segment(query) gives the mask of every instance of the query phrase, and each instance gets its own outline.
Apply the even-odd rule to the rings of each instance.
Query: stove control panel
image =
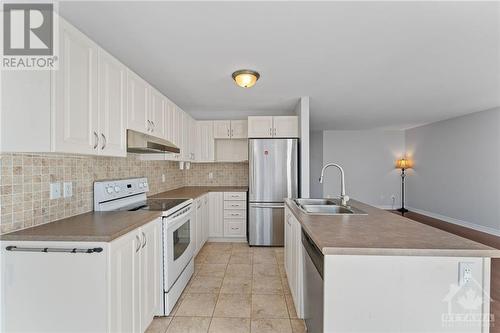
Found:
[[[148,183],[147,178],[134,178],[130,179],[125,179],[104,181],[94,182],[94,208],[101,203],[106,202],[112,200],[116,200],[134,195],[137,195],[145,193],[149,191],[149,187]]]

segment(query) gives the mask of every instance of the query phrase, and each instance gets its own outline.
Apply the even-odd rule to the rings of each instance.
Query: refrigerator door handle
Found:
[[[286,207],[283,205],[264,205],[254,204],[250,204],[250,207],[255,208],[273,208],[280,209]]]

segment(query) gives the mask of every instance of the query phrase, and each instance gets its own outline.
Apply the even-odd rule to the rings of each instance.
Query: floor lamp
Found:
[[[409,211],[404,206],[405,202],[404,197],[405,199],[405,179],[406,175],[405,170],[413,167],[411,161],[405,158],[401,158],[396,161],[396,168],[401,170],[402,189],[401,196],[401,208],[397,209],[398,212],[401,212],[402,216],[403,214]]]

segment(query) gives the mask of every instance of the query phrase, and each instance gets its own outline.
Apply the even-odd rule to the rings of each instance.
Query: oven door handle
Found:
[[[167,230],[171,230],[173,228],[177,228],[177,227],[180,221],[182,225],[186,217],[191,215],[192,211],[192,205],[190,205],[188,210],[184,213],[180,215],[179,215],[172,219],[168,217],[164,217],[167,221],[167,226],[166,224]]]

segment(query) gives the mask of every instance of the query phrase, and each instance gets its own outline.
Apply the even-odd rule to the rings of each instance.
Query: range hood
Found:
[[[165,153],[180,153],[180,149],[175,145],[169,141],[146,134],[138,132],[133,130],[127,129],[127,152],[144,154]]]

